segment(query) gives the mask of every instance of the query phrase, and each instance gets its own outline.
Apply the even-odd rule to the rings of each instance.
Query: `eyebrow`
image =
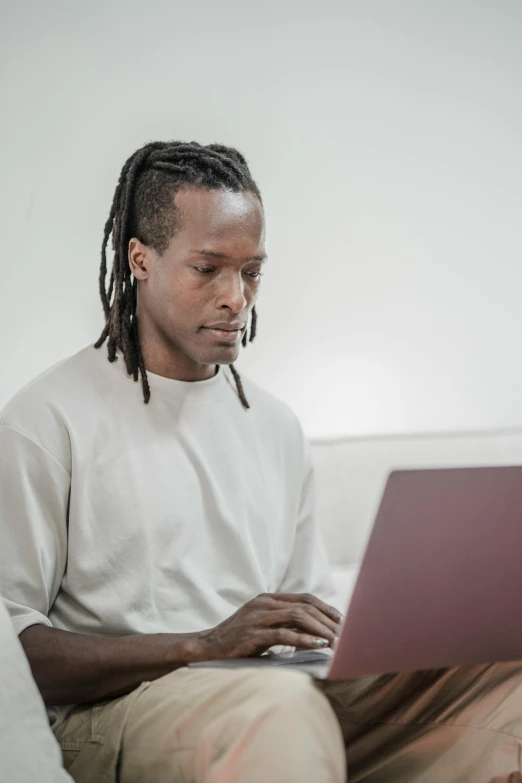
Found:
[[[204,249],[191,249],[191,253],[198,255],[207,256],[205,257],[221,260],[227,259],[229,256],[226,254],[221,252]],[[266,254],[253,256],[248,259],[247,263],[255,261],[263,263],[267,260]]]

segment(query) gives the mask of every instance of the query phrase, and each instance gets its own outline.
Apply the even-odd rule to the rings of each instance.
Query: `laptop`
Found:
[[[291,666],[304,671],[319,679],[340,680],[362,675],[444,668],[451,666],[522,659],[522,466],[395,470],[388,477],[354,589],[348,606],[335,652],[307,651],[264,655],[260,657],[198,663],[190,666]]]

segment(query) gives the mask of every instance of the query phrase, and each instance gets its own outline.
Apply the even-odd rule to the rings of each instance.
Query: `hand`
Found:
[[[318,649],[329,646],[334,648],[336,639],[339,633],[341,616],[337,610],[310,594],[261,594],[246,604],[226,620],[217,626],[198,635],[199,648],[198,655],[199,660],[212,660],[253,656],[261,654],[274,645],[292,646],[307,649]]]

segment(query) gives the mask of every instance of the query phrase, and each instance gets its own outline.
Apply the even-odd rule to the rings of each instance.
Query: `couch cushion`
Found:
[[[50,728],[43,702],[32,676],[26,656],[15,632],[2,599],[0,599],[0,780],[22,783],[72,783],[72,778],[63,770],[60,749]]]
[[[317,513],[330,561],[336,570],[345,569],[360,563],[364,549],[388,474],[392,470],[402,468],[456,467],[513,464],[522,464],[522,430],[423,435],[349,438],[312,441],[312,453],[315,466],[317,493]]]

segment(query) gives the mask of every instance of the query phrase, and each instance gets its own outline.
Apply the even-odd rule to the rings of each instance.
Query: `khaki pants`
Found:
[[[522,664],[500,664],[400,675],[389,675],[332,683],[314,683],[308,675],[285,669],[180,669],[150,683],[144,683],[125,697],[76,708],[56,730],[67,769],[78,783],[307,783],[343,783],[347,780],[369,783],[522,783]]]

